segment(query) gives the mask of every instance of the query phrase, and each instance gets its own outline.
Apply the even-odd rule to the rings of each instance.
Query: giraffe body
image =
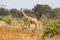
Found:
[[[37,26],[37,19],[36,18],[32,18],[32,17],[26,15],[23,9],[21,11],[23,15],[24,15],[27,20],[29,24],[28,26],[30,26],[30,24],[35,24],[35,29]]]

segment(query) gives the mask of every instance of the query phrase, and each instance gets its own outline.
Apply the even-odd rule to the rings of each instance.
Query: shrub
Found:
[[[2,20],[2,16],[0,16],[0,22]]]
[[[1,16],[0,19],[1,21],[5,21],[6,23],[11,24],[12,20],[13,20],[15,19],[11,16],[13,15],[9,15],[5,16]]]
[[[42,16],[41,16],[40,20],[43,24],[44,25],[45,25],[49,22],[48,18],[44,15]]]
[[[25,18],[23,18],[24,24],[27,25],[28,23],[27,19]]]
[[[47,36],[51,37],[57,34],[60,34],[60,21],[56,20],[55,21],[49,22],[46,26],[46,31],[45,29],[44,35],[49,35]]]

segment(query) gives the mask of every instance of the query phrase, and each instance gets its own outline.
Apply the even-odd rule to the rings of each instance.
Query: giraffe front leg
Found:
[[[28,20],[28,27],[30,30],[30,20]]]
[[[30,30],[30,21],[28,21],[28,27]]]
[[[30,30],[30,22],[28,25],[28,26]]]

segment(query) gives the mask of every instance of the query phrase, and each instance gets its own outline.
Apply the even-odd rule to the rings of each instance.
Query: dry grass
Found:
[[[0,40],[40,40],[39,37],[40,35],[36,32],[27,32],[27,30],[23,30],[18,32],[15,30],[11,30],[3,29],[5,30],[0,30]]]
[[[9,25],[3,21],[0,21],[0,40],[41,40],[41,38],[43,31],[42,33],[43,28],[40,29],[42,30],[31,30],[26,28],[22,28],[25,26],[21,23],[22,24],[17,23],[19,22],[13,23],[10,25]],[[56,39],[57,38],[57,39],[60,38],[60,37],[59,37],[55,37],[51,39],[47,37],[46,36],[45,40],[53,40],[53,39],[56,40]],[[55,39],[54,39],[54,38],[55,38]]]
[[[16,24],[14,23],[13,25],[13,23],[10,25],[9,25],[3,21],[0,21],[0,40],[40,40],[40,33],[36,30],[30,30],[26,28],[23,28],[23,25],[16,22]],[[14,24],[15,24],[15,25],[14,26]]]

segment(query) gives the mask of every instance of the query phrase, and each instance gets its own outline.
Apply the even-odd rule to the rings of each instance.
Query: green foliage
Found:
[[[0,21],[4,21],[9,24],[11,24],[12,20],[14,20],[14,18],[10,15],[6,15],[8,16],[2,16],[0,17]]]
[[[2,16],[0,16],[0,22],[2,20]]]
[[[14,17],[21,17],[22,16],[21,12],[20,12],[16,9],[15,8],[10,10],[10,14]]]
[[[6,16],[10,14],[11,15],[16,18],[17,17],[22,17],[22,16],[21,12],[18,12],[20,11],[14,8],[10,10],[9,9],[1,8],[0,9],[0,16]]]
[[[33,9],[33,10],[36,14],[38,19],[40,19],[40,18],[42,15],[47,13],[51,11],[52,10],[50,6],[46,5],[37,4]]]
[[[60,12],[60,8],[55,8],[57,9],[53,9],[53,12],[58,13],[56,12]]]
[[[28,23],[27,19],[25,18],[23,18],[24,24],[27,25]]]
[[[49,23],[46,25],[46,29],[44,35],[49,35],[51,37],[57,34],[60,34],[60,21],[54,20],[56,21],[53,21]]]
[[[38,4],[32,9],[36,12],[43,12],[41,11],[46,12],[47,12],[51,10],[51,7],[48,5],[44,5]]]
[[[2,8],[0,8],[0,16],[5,16],[9,14],[10,13],[8,9]]]
[[[59,17],[60,15],[60,8],[57,8],[53,9],[53,11],[54,15],[55,13],[55,17]]]
[[[13,17],[16,17],[18,15],[19,11],[16,9],[12,9],[11,8],[10,13]]]

